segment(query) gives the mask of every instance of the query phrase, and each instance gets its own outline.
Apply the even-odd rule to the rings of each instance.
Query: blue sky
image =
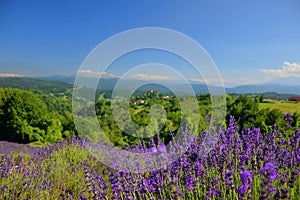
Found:
[[[17,1],[4,0],[0,2],[0,74],[48,75],[53,74],[75,74],[82,62],[89,52],[101,42],[111,36],[120,32],[139,27],[162,27],[172,29],[183,33],[194,39],[205,48],[217,65],[226,84],[233,85],[262,82],[281,77],[295,76],[300,77],[300,2],[296,0],[244,1],[218,1],[214,0],[208,1],[186,1],[172,0],[160,1],[156,0],[146,1],[127,1],[121,0],[105,1]],[[135,57],[126,59],[111,67],[109,74],[120,75],[126,69],[121,66],[148,61],[156,53],[150,52],[147,57],[145,53]],[[172,58],[165,54],[161,54],[163,60]],[[177,66],[182,62],[178,61]]]

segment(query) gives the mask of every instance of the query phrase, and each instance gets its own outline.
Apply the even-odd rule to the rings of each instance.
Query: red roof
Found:
[[[298,102],[299,101],[300,103],[300,97],[293,96],[291,97],[287,100],[292,101],[297,101]]]

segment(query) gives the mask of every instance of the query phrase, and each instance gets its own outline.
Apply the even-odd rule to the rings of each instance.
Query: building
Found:
[[[156,90],[151,89],[151,90],[146,91],[149,93],[158,93],[158,91]]]
[[[300,97],[293,96],[289,98],[288,101],[291,101],[300,102]]]
[[[148,102],[148,100],[142,99],[138,99],[140,100],[135,100],[132,102],[136,105],[147,104]]]

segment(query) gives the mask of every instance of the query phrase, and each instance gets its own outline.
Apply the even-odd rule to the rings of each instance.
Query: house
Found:
[[[293,96],[289,98],[288,97],[288,101],[291,101],[300,102],[300,97]]]
[[[140,100],[135,100],[132,102],[136,105],[147,104],[148,102],[148,100],[142,99],[138,99]]]
[[[156,90],[151,89],[151,90],[146,91],[149,93],[158,93],[158,91]]]

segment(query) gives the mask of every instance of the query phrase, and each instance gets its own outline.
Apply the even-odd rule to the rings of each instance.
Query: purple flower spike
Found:
[[[264,168],[262,168],[262,173],[264,173],[264,171],[268,171],[273,169],[275,166],[273,163],[269,162],[265,164]]]
[[[250,171],[246,170],[240,173],[241,180],[243,185],[251,185],[253,181],[252,175]]]
[[[161,153],[167,153],[167,150],[165,144],[161,144],[158,149]]]
[[[157,152],[157,148],[155,147],[151,147],[150,150],[151,153],[156,153]]]
[[[253,179],[252,173],[248,170],[245,170],[241,172],[240,175],[241,180],[242,184],[238,189],[237,191],[240,196],[244,197],[248,195],[250,193],[252,185]]]
[[[262,174],[264,175],[268,178],[272,180],[275,180],[277,177],[277,172],[276,167],[273,163],[269,162],[268,163],[267,162],[261,170],[260,169],[260,174]]]
[[[249,188],[249,186],[247,185],[241,185],[238,189],[237,191],[239,195],[244,196],[246,195]]]
[[[293,120],[292,114],[290,113],[284,113],[284,120],[288,122]]]

